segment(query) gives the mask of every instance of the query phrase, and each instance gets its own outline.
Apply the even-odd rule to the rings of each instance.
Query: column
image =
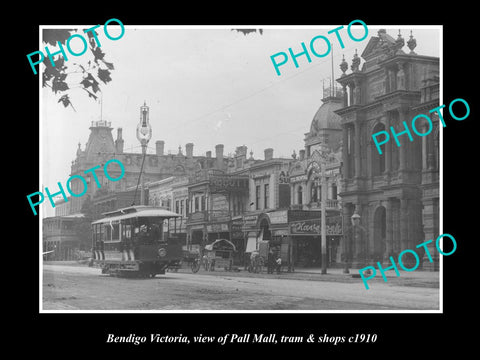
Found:
[[[302,204],[307,204],[307,192],[306,190],[307,186],[307,182],[305,181],[301,183],[302,187]]]
[[[408,249],[408,200],[404,198],[401,198],[400,201],[400,251],[402,251]]]
[[[255,209],[255,190],[256,191],[255,187],[255,183],[253,178],[249,178],[249,198],[248,211],[251,211]],[[254,205],[249,205],[253,203]]]
[[[348,144],[348,127],[344,126],[342,130],[343,132],[343,146],[342,153],[343,169],[343,174],[345,179],[349,178],[349,171]]]
[[[291,196],[290,198],[290,202],[292,205],[296,204],[295,192],[296,184],[294,183],[290,183],[290,192]]]
[[[312,186],[315,186],[313,182],[313,180],[310,180],[306,182],[306,187],[305,192],[306,192],[305,196],[305,200],[304,204],[310,204],[312,200],[311,196]]]
[[[393,251],[393,214],[392,199],[388,198],[385,204],[386,212],[386,250],[384,256],[384,260],[387,260],[392,253]]]
[[[273,174],[270,174],[269,188],[270,193],[269,196],[269,203],[270,201],[269,207],[270,209],[274,209],[276,208],[275,203],[276,203],[275,194],[275,190],[277,186],[276,177],[275,173],[271,173]]]
[[[404,138],[399,149],[400,150],[399,157],[400,162],[399,167],[399,171],[402,171],[406,169],[407,148],[407,142]],[[406,113],[408,113],[404,110],[399,110],[399,119],[398,124],[402,124],[402,122],[406,120]],[[402,136],[407,136],[405,135],[404,135]]]
[[[360,169],[360,162],[361,158],[360,149],[360,124],[358,120],[355,124],[355,139],[354,143],[355,149],[355,177],[357,177],[361,176]]]
[[[423,136],[422,139],[422,170],[425,171],[427,170],[427,158],[428,154],[427,147],[427,140],[428,136]],[[426,123],[422,128],[422,132],[425,132],[427,127]]]
[[[385,152],[384,157],[385,155],[385,173],[389,173],[392,169],[392,141],[388,141],[386,144]],[[386,118],[386,129],[384,129],[388,132],[390,128],[391,121],[390,120],[391,113],[387,113]]]
[[[343,273],[349,273],[349,269],[351,260],[349,252],[350,248],[349,239],[347,231],[350,227],[351,223],[351,218],[350,220],[351,215],[349,209],[349,204],[345,203],[342,209],[343,217],[343,228],[342,245],[341,247],[343,255],[344,261],[344,268]]]
[[[346,84],[342,84],[343,93],[343,97],[344,107],[348,107],[348,98]]]

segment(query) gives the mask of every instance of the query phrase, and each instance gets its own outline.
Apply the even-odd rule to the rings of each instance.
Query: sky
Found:
[[[318,35],[326,36],[332,43],[334,78],[341,77],[339,66],[343,55],[350,66],[356,48],[360,56],[371,37],[377,35],[378,29],[383,28],[395,39],[400,28],[406,43],[412,30],[417,41],[416,54],[441,57],[441,27],[399,26],[368,25],[368,36],[364,41],[355,42],[348,36],[346,23],[340,32],[345,48],[341,48],[335,34],[326,34],[340,24],[318,26],[254,26],[263,29],[263,33],[243,33],[230,30],[241,26],[138,26],[125,24],[125,34],[115,42],[104,35],[103,25],[96,31],[107,61],[113,63],[112,81],[107,84],[100,83],[102,106],[78,87],[79,74],[70,74],[66,80],[71,88],[69,94],[75,110],[57,102],[61,95],[43,87],[40,92],[40,172],[39,187],[45,186],[57,191],[57,182],[65,183],[69,177],[71,163],[75,158],[78,145],[84,150],[89,136],[91,122],[103,119],[111,122],[114,140],[118,126],[123,128],[124,152],[141,152],[135,133],[141,105],[145,102],[150,108],[150,121],[153,132],[147,152],[154,153],[156,140],[165,140],[165,152],[177,153],[179,145],[185,154],[185,143],[193,142],[193,155],[203,155],[210,150],[215,155],[215,144],[224,144],[224,154],[234,153],[236,146],[245,145],[255,158],[263,159],[265,148],[274,148],[274,157],[290,157],[304,147],[303,138],[309,130],[314,115],[322,103],[323,86],[328,87],[332,72],[332,54],[322,58],[311,55],[311,63],[303,56],[297,58],[299,68],[295,67],[291,59],[280,68],[281,76],[277,75],[269,56],[291,49],[296,53],[301,52],[302,41],[308,48],[312,38]],[[64,65],[85,64],[91,57],[86,53],[78,57],[70,57]],[[361,25],[354,25],[351,32],[354,37],[361,38],[365,32]],[[41,216],[53,216],[54,212],[46,198]],[[112,37],[119,36],[121,28],[109,25],[108,30]],[[318,54],[326,50],[325,44],[318,40],[315,44]],[[72,25],[66,27],[85,29],[93,25]],[[77,43],[72,41],[72,49],[76,50]],[[403,51],[410,52],[405,44]]]

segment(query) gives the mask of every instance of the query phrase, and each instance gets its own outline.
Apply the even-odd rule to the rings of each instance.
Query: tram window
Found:
[[[112,233],[110,224],[104,224],[104,228],[103,241],[111,241],[111,233]]]
[[[122,225],[122,238],[125,239],[130,239],[131,237],[131,225],[129,224],[126,224]]]
[[[112,241],[119,241],[120,239],[120,224],[116,223],[118,224],[113,224],[112,233]]]

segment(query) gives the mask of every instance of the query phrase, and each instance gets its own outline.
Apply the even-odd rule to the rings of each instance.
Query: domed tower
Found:
[[[309,132],[305,134],[305,149],[307,157],[311,155],[315,149],[326,146],[333,152],[339,151],[342,136],[341,117],[334,112],[339,109],[344,107],[341,89],[329,88],[323,91],[324,96],[322,100],[323,103],[314,115]]]

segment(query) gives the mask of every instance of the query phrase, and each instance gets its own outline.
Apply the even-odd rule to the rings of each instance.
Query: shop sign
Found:
[[[219,222],[224,221],[229,221],[230,219],[230,215],[228,211],[229,210],[214,210],[210,212],[209,213],[209,221],[215,221]]]
[[[192,221],[204,221],[205,219],[205,212],[194,212],[189,215],[189,220]]]
[[[267,215],[268,215],[270,219],[270,223],[273,225],[274,224],[286,224],[288,221],[288,210],[284,210],[280,211],[277,211],[268,213]]]
[[[207,232],[228,232],[228,224],[209,224],[211,225],[207,225]]]
[[[272,230],[273,235],[276,236],[286,236],[290,235],[288,229],[281,229],[279,230]]]
[[[289,223],[290,233],[293,235],[317,235],[317,236],[321,234],[321,219],[309,219],[311,220],[297,221]],[[336,216],[334,217],[326,217],[326,235],[330,236],[333,235],[343,235],[342,220],[342,216]]]
[[[225,190],[227,191],[243,189],[248,189],[248,178],[244,178],[227,176],[214,176],[209,178],[209,185],[217,190]]]
[[[243,224],[244,228],[248,228],[255,227],[257,223],[258,217],[258,215],[247,215],[243,217]]]
[[[302,175],[294,176],[290,177],[290,181],[291,183],[295,182],[306,181],[308,179],[306,174],[304,174]]]
[[[304,210],[290,210],[288,214],[288,221],[291,222],[298,221],[302,221],[312,219],[320,219],[321,213],[320,211]]]
[[[237,231],[243,231],[243,219],[234,219],[236,220],[232,220],[231,224],[231,228],[232,232]]]

